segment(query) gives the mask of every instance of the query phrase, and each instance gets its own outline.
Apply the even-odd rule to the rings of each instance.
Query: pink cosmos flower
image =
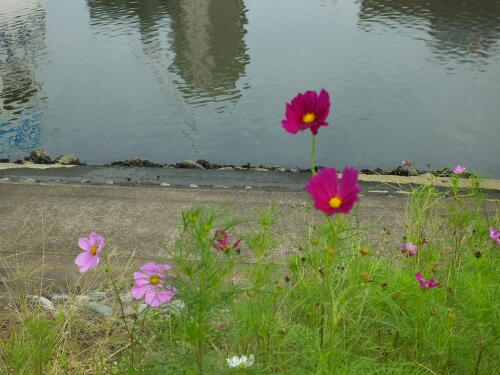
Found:
[[[228,233],[221,229],[219,229],[215,231],[214,236],[215,238],[213,244],[213,248],[214,248],[220,251],[227,252],[228,252],[233,249],[239,254],[240,250],[238,246],[242,240],[241,238],[238,240],[233,244],[231,244],[231,240],[232,238]]]
[[[164,284],[165,279],[172,276],[164,272],[172,268],[167,264],[157,264],[150,262],[145,264],[140,268],[140,272],[134,272],[135,283],[131,289],[131,293],[134,298],[137,299],[145,298],[145,303],[154,307],[157,307],[163,303],[170,301],[178,290],[172,286]]]
[[[332,168],[325,168],[318,172],[315,176],[311,178],[306,186],[307,191],[310,193],[314,201],[315,208],[331,215],[335,213],[349,213],[355,204],[360,199],[358,193],[362,191],[358,185],[358,173],[353,167],[344,167],[342,174],[342,178],[340,183],[338,182],[337,171]]]
[[[330,111],[330,100],[328,92],[326,90],[322,89],[319,94],[314,91],[307,91],[304,93],[299,93],[291,102],[286,104],[286,111],[285,115],[286,119],[281,121],[283,128],[290,133],[295,134],[299,131],[310,129],[313,135],[317,135],[319,127],[324,126],[328,126],[328,123],[325,121]]]
[[[453,173],[456,174],[462,174],[467,172],[467,168],[463,166],[459,165],[458,165],[453,169]]]
[[[75,264],[80,267],[80,272],[83,273],[97,266],[99,262],[99,254],[102,250],[104,248],[105,242],[103,237],[97,233],[93,232],[87,237],[83,237],[78,240],[78,246],[83,250],[75,259]]]
[[[432,279],[427,281],[423,280],[421,273],[417,273],[416,276],[416,278],[421,287],[425,289],[430,289],[441,285],[441,284]]]
[[[414,256],[416,253],[418,248],[419,247],[411,242],[405,242],[403,244],[401,252],[402,254],[406,254],[408,256]]]
[[[500,244],[500,230],[494,231],[492,227],[490,227],[489,230],[489,234],[490,238],[494,240],[498,244]]]

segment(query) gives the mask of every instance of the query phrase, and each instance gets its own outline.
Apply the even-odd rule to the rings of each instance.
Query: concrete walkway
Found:
[[[195,177],[207,186],[217,186],[220,178],[238,188],[213,188],[160,186],[158,182],[133,186],[133,181],[126,186],[80,183],[82,168],[91,174],[107,176],[110,172],[95,167],[78,167],[79,171],[73,168],[57,168],[42,182],[36,182],[24,173],[6,178],[4,174],[13,170],[4,170],[0,177],[0,276],[4,276],[15,269],[22,274],[29,272],[29,277],[60,282],[64,280],[71,283],[79,274],[73,261],[79,250],[76,244],[78,238],[95,231],[106,237],[108,251],[115,253],[120,267],[126,264],[165,260],[178,235],[182,211],[195,206],[205,206],[229,213],[229,217],[242,222],[231,231],[243,238],[254,229],[257,215],[272,203],[277,205],[278,221],[273,233],[280,242],[273,257],[278,261],[288,253],[295,251],[306,236],[307,224],[324,219],[323,214],[310,208],[310,197],[302,190],[307,179],[306,175],[269,172],[231,172],[179,170],[164,169],[161,173],[166,173],[171,182],[175,180],[182,186],[189,186]],[[363,195],[356,215],[361,225],[367,228],[367,241],[385,249],[398,251],[404,231],[406,199],[397,186],[409,186],[390,183],[362,181]],[[131,173],[158,173],[153,168],[113,168],[113,173],[125,176]],[[498,209],[499,191],[490,191],[491,200],[487,203],[494,210]],[[252,261],[243,244],[242,261]],[[55,176],[61,178],[62,182],[54,182]],[[244,189],[251,183],[255,188]]]
[[[244,221],[232,230],[236,235],[244,237],[254,228],[257,214],[273,203],[277,205],[279,219],[273,234],[280,240],[275,259],[279,259],[285,254],[298,249],[298,242],[305,237],[305,224],[324,219],[322,213],[306,208],[311,198],[304,192],[247,190],[156,187],[149,188],[79,184],[10,182],[0,181],[0,258],[4,262],[0,271],[4,276],[8,268],[17,267],[28,270],[43,268],[43,278],[57,280],[74,278],[79,274],[72,262],[79,251],[76,240],[94,230],[100,233],[107,239],[107,248],[115,253],[124,262],[133,257],[133,262],[155,261],[168,257],[166,249],[171,249],[178,234],[182,210],[201,205],[228,212],[232,218]],[[371,193],[364,196],[359,207],[358,217],[364,225],[379,224],[371,233],[372,241],[393,241],[402,234],[405,202],[403,194]],[[242,255],[242,260],[252,261],[246,253]],[[386,233],[382,227],[391,228]]]

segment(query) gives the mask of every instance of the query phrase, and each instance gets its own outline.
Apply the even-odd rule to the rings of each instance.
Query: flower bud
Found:
[[[359,251],[362,255],[368,255],[370,251],[368,247],[366,246],[362,246]]]

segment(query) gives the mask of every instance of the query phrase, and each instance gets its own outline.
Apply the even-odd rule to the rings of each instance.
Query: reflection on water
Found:
[[[435,55],[442,61],[474,62],[476,58],[480,58],[482,64],[487,63],[490,56],[489,50],[494,46],[500,38],[500,2],[492,0],[441,0],[437,1],[419,0],[361,0],[359,18],[361,27],[370,32],[372,26],[383,23],[392,28],[397,28],[394,23],[411,27],[412,29],[421,28],[423,23],[431,39],[427,42],[432,48]]]
[[[184,100],[189,103],[204,103],[216,100],[235,101],[241,96],[235,84],[245,72],[245,66],[249,60],[243,38],[247,21],[245,14],[246,10],[241,0],[87,0],[92,24],[105,27],[108,21],[136,24],[141,36],[145,54],[153,65],[153,73],[162,86],[175,83],[183,95]],[[162,37],[169,35],[169,42],[166,46],[162,44]],[[173,100],[174,94],[170,91],[166,94]],[[179,78],[170,76],[168,72],[175,73]]]
[[[240,95],[235,83],[245,73],[245,66],[249,61],[244,40],[246,20],[246,10],[241,0],[181,0],[172,2],[169,12],[172,20],[171,27],[172,50],[175,54],[171,68],[173,72],[178,73],[185,83],[179,88],[189,100],[206,97],[212,98],[222,95],[226,96],[226,100],[236,100]]]
[[[40,116],[37,97],[41,89],[41,84],[36,80],[35,73],[37,57],[45,47],[45,11],[42,0],[2,0],[0,11],[0,157],[5,158],[9,157],[14,158],[38,146],[40,141]]]
[[[55,156],[72,152],[88,163],[104,163],[136,156],[163,163],[204,157],[219,163],[244,163],[307,167],[307,136],[285,134],[280,126],[285,102],[301,90],[327,88],[333,97],[330,127],[322,132],[317,163],[339,167],[350,164],[361,168],[394,167],[401,160],[415,160],[417,169],[431,163],[437,168],[460,163],[500,177],[498,161],[498,129],[500,84],[500,1],[488,0],[123,0],[0,0],[0,157],[19,155],[39,145]]]

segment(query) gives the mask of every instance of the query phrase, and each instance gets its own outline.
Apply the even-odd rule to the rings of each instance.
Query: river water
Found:
[[[333,100],[329,127],[319,130],[317,164],[341,167],[347,164],[362,168],[394,168],[403,160],[413,160],[417,168],[453,166],[459,162],[486,175],[500,177],[500,2],[496,0],[65,0],[0,0],[0,158],[20,159],[36,148],[44,148],[53,156],[72,152],[88,163],[105,163],[135,156],[166,164],[187,159],[206,158],[218,163],[245,163],[301,167],[308,167],[311,137],[308,133],[290,135],[281,128],[285,105],[296,93],[310,89],[328,89]]]

